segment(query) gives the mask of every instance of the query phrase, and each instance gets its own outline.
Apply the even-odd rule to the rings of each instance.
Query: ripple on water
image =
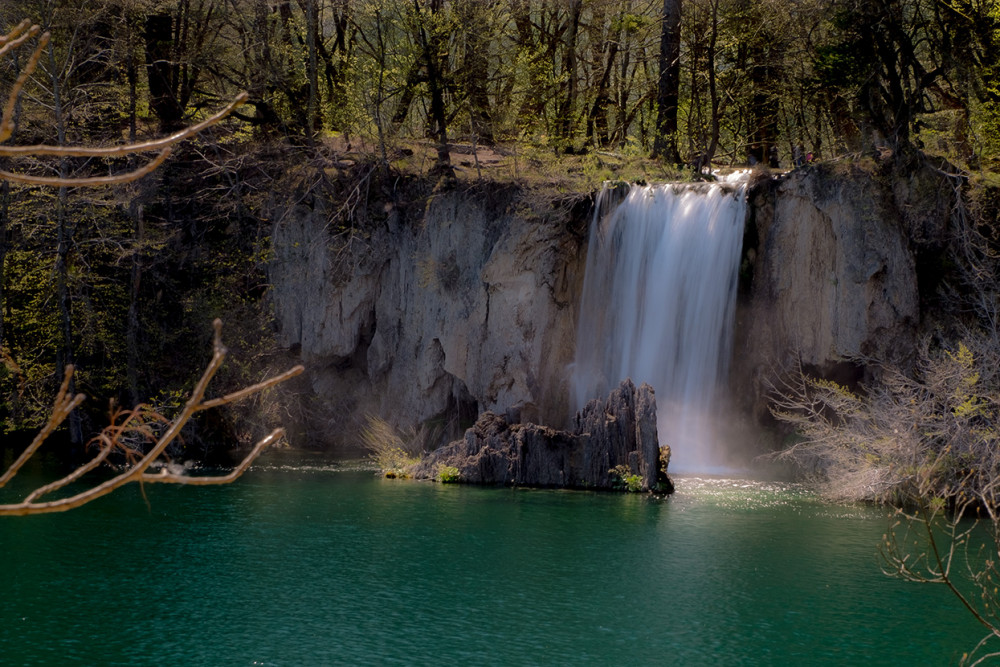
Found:
[[[341,460],[325,462],[308,463],[299,461],[284,462],[265,459],[254,463],[253,470],[259,472],[274,472],[294,474],[339,473],[370,472],[377,472],[378,468],[374,462],[369,459],[363,459]]]
[[[757,480],[743,477],[680,475],[673,478],[676,489],[676,498],[680,503],[709,504],[732,509],[759,510],[775,507],[803,505],[820,503],[818,496],[804,485],[795,483]]]

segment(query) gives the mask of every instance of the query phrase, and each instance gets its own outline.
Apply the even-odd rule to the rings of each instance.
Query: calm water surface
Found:
[[[127,489],[71,513],[0,520],[0,665],[326,665],[330,664],[953,665],[983,634],[943,588],[894,581],[880,574],[875,548],[888,520],[877,509],[824,505],[797,487],[739,480],[680,478],[676,495],[668,500],[584,492],[490,489],[377,479],[373,474],[323,465],[283,465],[274,457],[231,486],[198,488],[146,486],[147,505],[138,488]]]

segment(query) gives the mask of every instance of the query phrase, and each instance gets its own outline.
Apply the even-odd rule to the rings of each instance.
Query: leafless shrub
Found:
[[[1000,377],[1000,350],[991,344],[991,337],[978,330],[965,329],[961,341],[951,349],[932,345],[930,337],[923,340],[915,373],[910,376],[893,367],[884,367],[881,380],[861,394],[833,382],[809,377],[798,368],[775,386],[774,416],[795,428],[800,440],[777,455],[780,459],[793,460],[819,477],[828,496],[841,500],[866,500],[903,505],[919,498],[955,498],[965,493],[992,505],[996,503],[997,484],[1000,479]]]
[[[383,419],[373,415],[368,415],[365,420],[365,424],[361,434],[362,443],[369,453],[370,458],[386,477],[403,478],[408,477],[410,468],[419,462],[425,443],[430,439],[429,428],[411,429],[405,436],[398,433],[394,427]]]

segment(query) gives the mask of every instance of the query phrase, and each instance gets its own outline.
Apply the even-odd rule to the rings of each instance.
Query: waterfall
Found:
[[[659,441],[672,447],[672,470],[711,472],[725,466],[725,450],[714,434],[713,423],[718,420],[719,386],[726,375],[731,349],[736,293],[745,214],[745,184],[605,186],[600,195],[591,228],[572,379],[575,407],[579,411],[590,399],[605,395],[624,378],[651,384],[656,392]]]

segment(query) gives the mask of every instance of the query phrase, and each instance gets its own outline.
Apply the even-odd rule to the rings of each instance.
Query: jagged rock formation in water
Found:
[[[572,431],[558,430],[530,423],[513,423],[506,417],[490,412],[483,413],[474,425],[466,431],[464,438],[430,453],[414,470],[414,476],[433,479],[443,467],[458,468],[460,481],[474,484],[609,489],[620,483],[621,475],[611,471],[618,466],[625,466],[631,475],[642,477],[641,490],[657,490],[670,494],[674,489],[666,473],[666,465],[657,439],[656,404],[652,389],[646,383],[637,388],[626,379],[603,400],[593,400],[576,417]]]
[[[312,443],[335,441],[340,434],[355,438],[365,414],[375,414],[397,426],[452,424],[454,436],[483,410],[505,411],[516,406],[527,418],[562,426],[569,411],[567,367],[572,361],[574,333],[589,204],[588,195],[552,203],[514,186],[491,183],[478,188],[414,197],[412,203],[387,204],[386,225],[354,235],[348,247],[329,230],[327,208],[337,205],[318,199],[283,212],[273,234],[274,258],[270,270],[281,343],[302,357],[316,400],[310,403],[306,439]],[[572,208],[582,201],[582,212]]]

